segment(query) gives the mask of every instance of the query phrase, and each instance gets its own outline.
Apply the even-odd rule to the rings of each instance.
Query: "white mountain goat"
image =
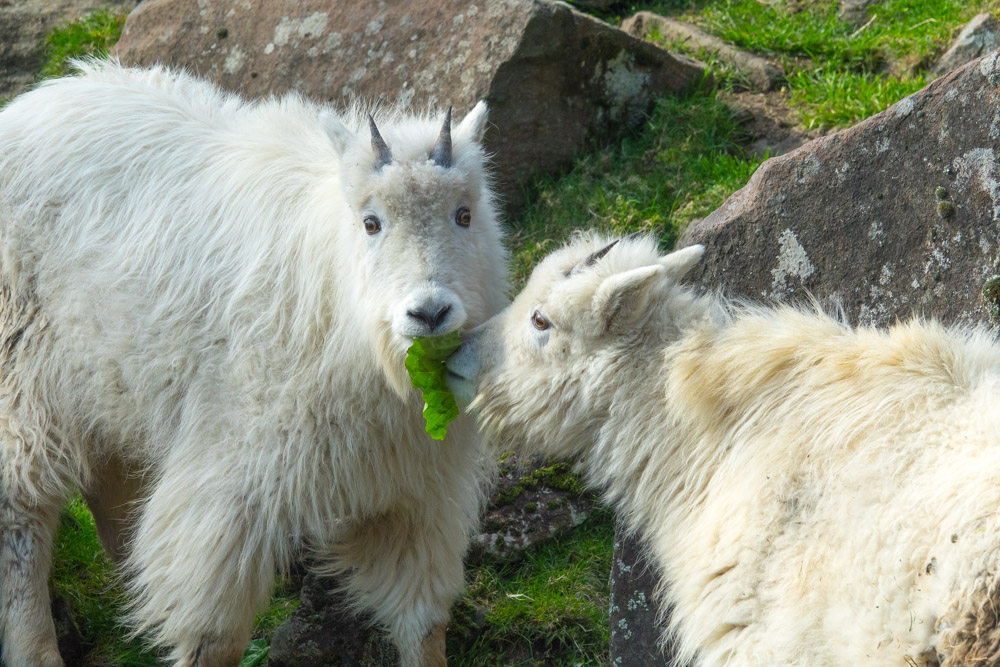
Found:
[[[308,549],[325,570],[345,573],[348,588],[388,629],[406,665],[444,665],[444,629],[450,605],[463,586],[462,557],[480,505],[480,455],[474,422],[455,422],[443,443],[424,435],[419,393],[410,387],[402,359],[412,339],[480,324],[504,305],[506,259],[480,140],[487,113],[482,102],[454,129],[447,120],[397,115],[383,118],[381,132],[359,113],[343,118],[296,97],[250,103],[182,73],[91,62],[79,76],[47,82],[0,111],[0,615],[4,659],[8,665],[60,665],[46,588],[52,535],[61,505],[75,487],[84,490],[107,548],[123,559],[133,595],[131,621],[182,666],[236,665],[246,646],[255,612],[268,597],[275,570]]]
[[[545,259],[508,309],[468,335],[449,363],[451,388],[477,411],[488,434],[531,444],[551,455],[577,455],[588,480],[602,489],[645,540],[662,579],[681,660],[700,665],[998,665],[1000,658],[1000,347],[987,332],[914,321],[883,331],[851,328],[823,314],[789,308],[739,307],[691,292],[677,283],[704,252],[696,245],[659,258],[650,238],[628,239],[615,245],[593,236],[580,239]]]

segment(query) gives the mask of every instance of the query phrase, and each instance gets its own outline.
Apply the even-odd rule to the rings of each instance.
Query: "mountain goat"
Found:
[[[650,238],[628,239],[613,245],[590,235],[545,258],[507,310],[471,332],[448,363],[450,387],[478,413],[487,434],[529,443],[553,456],[576,455],[588,480],[601,488],[643,538],[660,573],[681,664],[716,665],[1000,665],[1000,347],[987,332],[914,321],[883,331],[851,328],[816,311],[731,305],[716,297],[699,296],[677,283],[704,252],[698,245],[659,257]]]
[[[275,570],[307,550],[325,571],[345,573],[347,589],[389,630],[405,665],[444,665],[444,629],[450,605],[463,586],[462,556],[480,507],[480,455],[474,423],[459,420],[440,444],[424,434],[419,394],[409,386],[403,360],[412,338],[475,326],[503,307],[506,259],[482,146],[486,107],[482,102],[451,131],[450,119],[395,115],[376,122],[356,111],[341,117],[295,96],[250,103],[180,72],[130,69],[112,63],[84,63],[82,75],[44,83],[0,111],[0,618],[4,658],[9,665],[60,665],[46,587],[52,537],[60,507],[74,488],[83,489],[107,548],[122,560],[132,596],[130,621],[181,666],[237,665],[247,643],[255,612],[268,597]]]

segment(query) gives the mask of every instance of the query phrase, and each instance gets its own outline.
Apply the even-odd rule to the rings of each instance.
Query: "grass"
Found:
[[[539,259],[560,245],[574,229],[595,227],[617,235],[641,230],[656,234],[667,249],[672,246],[682,228],[691,221],[708,214],[748,180],[760,161],[746,156],[741,146],[746,137],[731,112],[713,92],[698,92],[682,98],[664,98],[658,102],[642,134],[581,158],[567,175],[539,179],[529,197],[532,203],[520,220],[511,225],[510,241],[513,252],[513,284],[520,287]]]
[[[694,3],[673,2],[653,3],[643,7],[685,20],[744,49],[754,51],[782,64],[788,74],[787,83],[791,105],[807,128],[828,129],[852,125],[925,86],[929,79],[924,71],[941,53],[955,32],[972,17],[994,5],[988,0],[886,0],[870,7],[861,26],[846,22],[839,16],[839,3],[830,0],[768,3],[755,0],[704,0]],[[746,83],[732,80],[732,72],[716,67],[725,82],[744,88]],[[674,50],[684,48],[673,43]],[[656,34],[649,37],[658,42]],[[705,57],[704,53],[690,54]]]
[[[608,579],[612,561],[614,528],[612,515],[606,511],[599,511],[571,533],[543,545],[519,562],[493,561],[471,570],[465,602],[485,610],[485,627],[472,646],[459,653],[450,652],[451,663],[460,667],[524,666],[533,665],[607,665],[609,588]]]
[[[46,40],[45,61],[41,70],[41,76],[46,78],[65,75],[71,71],[70,59],[93,55],[107,54],[110,49],[118,40],[124,27],[126,14],[113,12],[106,10],[99,10],[77,20],[58,27],[51,32]]]

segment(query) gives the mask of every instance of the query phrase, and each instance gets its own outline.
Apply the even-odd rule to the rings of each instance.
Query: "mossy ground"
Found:
[[[655,234],[668,249],[686,224],[714,209],[747,181],[760,162],[744,153],[746,138],[739,122],[714,91],[701,91],[684,98],[660,100],[641,132],[614,145],[583,155],[565,175],[540,179],[528,189],[528,209],[509,224],[515,286],[521,285],[536,262],[577,229],[595,227],[618,234],[641,230]],[[769,2],[754,0],[667,0],[625,6],[606,18],[617,20],[643,8],[686,19],[725,39],[780,61],[788,73],[786,93],[803,126],[830,128],[851,124],[884,108],[923,85],[929,78],[924,70],[964,22],[991,4],[985,0],[887,0],[869,9],[863,28],[840,21],[835,4],[827,1]],[[613,542],[613,517],[601,510],[571,534],[548,543],[518,562],[489,562],[470,569],[468,590],[458,606],[449,641],[451,665],[608,665],[608,582]],[[67,600],[89,651],[88,665],[152,666],[159,657],[136,640],[129,640],[117,620],[125,597],[97,540],[92,521],[81,499],[69,503],[57,537],[52,585],[55,592]],[[55,32],[49,41],[51,55],[45,75],[64,73],[66,59],[110,48],[120,32],[123,17],[103,12]],[[257,619],[254,642],[244,658],[244,667],[263,664],[271,634],[296,606],[294,595],[278,583],[271,604]],[[736,90],[743,82],[717,63],[711,63],[715,80]],[[577,484],[564,467],[548,471],[567,484]],[[485,625],[477,621],[478,610],[485,614]]]

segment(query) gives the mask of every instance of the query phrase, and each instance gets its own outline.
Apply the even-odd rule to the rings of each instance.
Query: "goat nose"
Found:
[[[426,309],[408,310],[407,315],[412,318],[425,324],[433,332],[445,319],[451,310],[451,305],[445,305],[432,312]]]

